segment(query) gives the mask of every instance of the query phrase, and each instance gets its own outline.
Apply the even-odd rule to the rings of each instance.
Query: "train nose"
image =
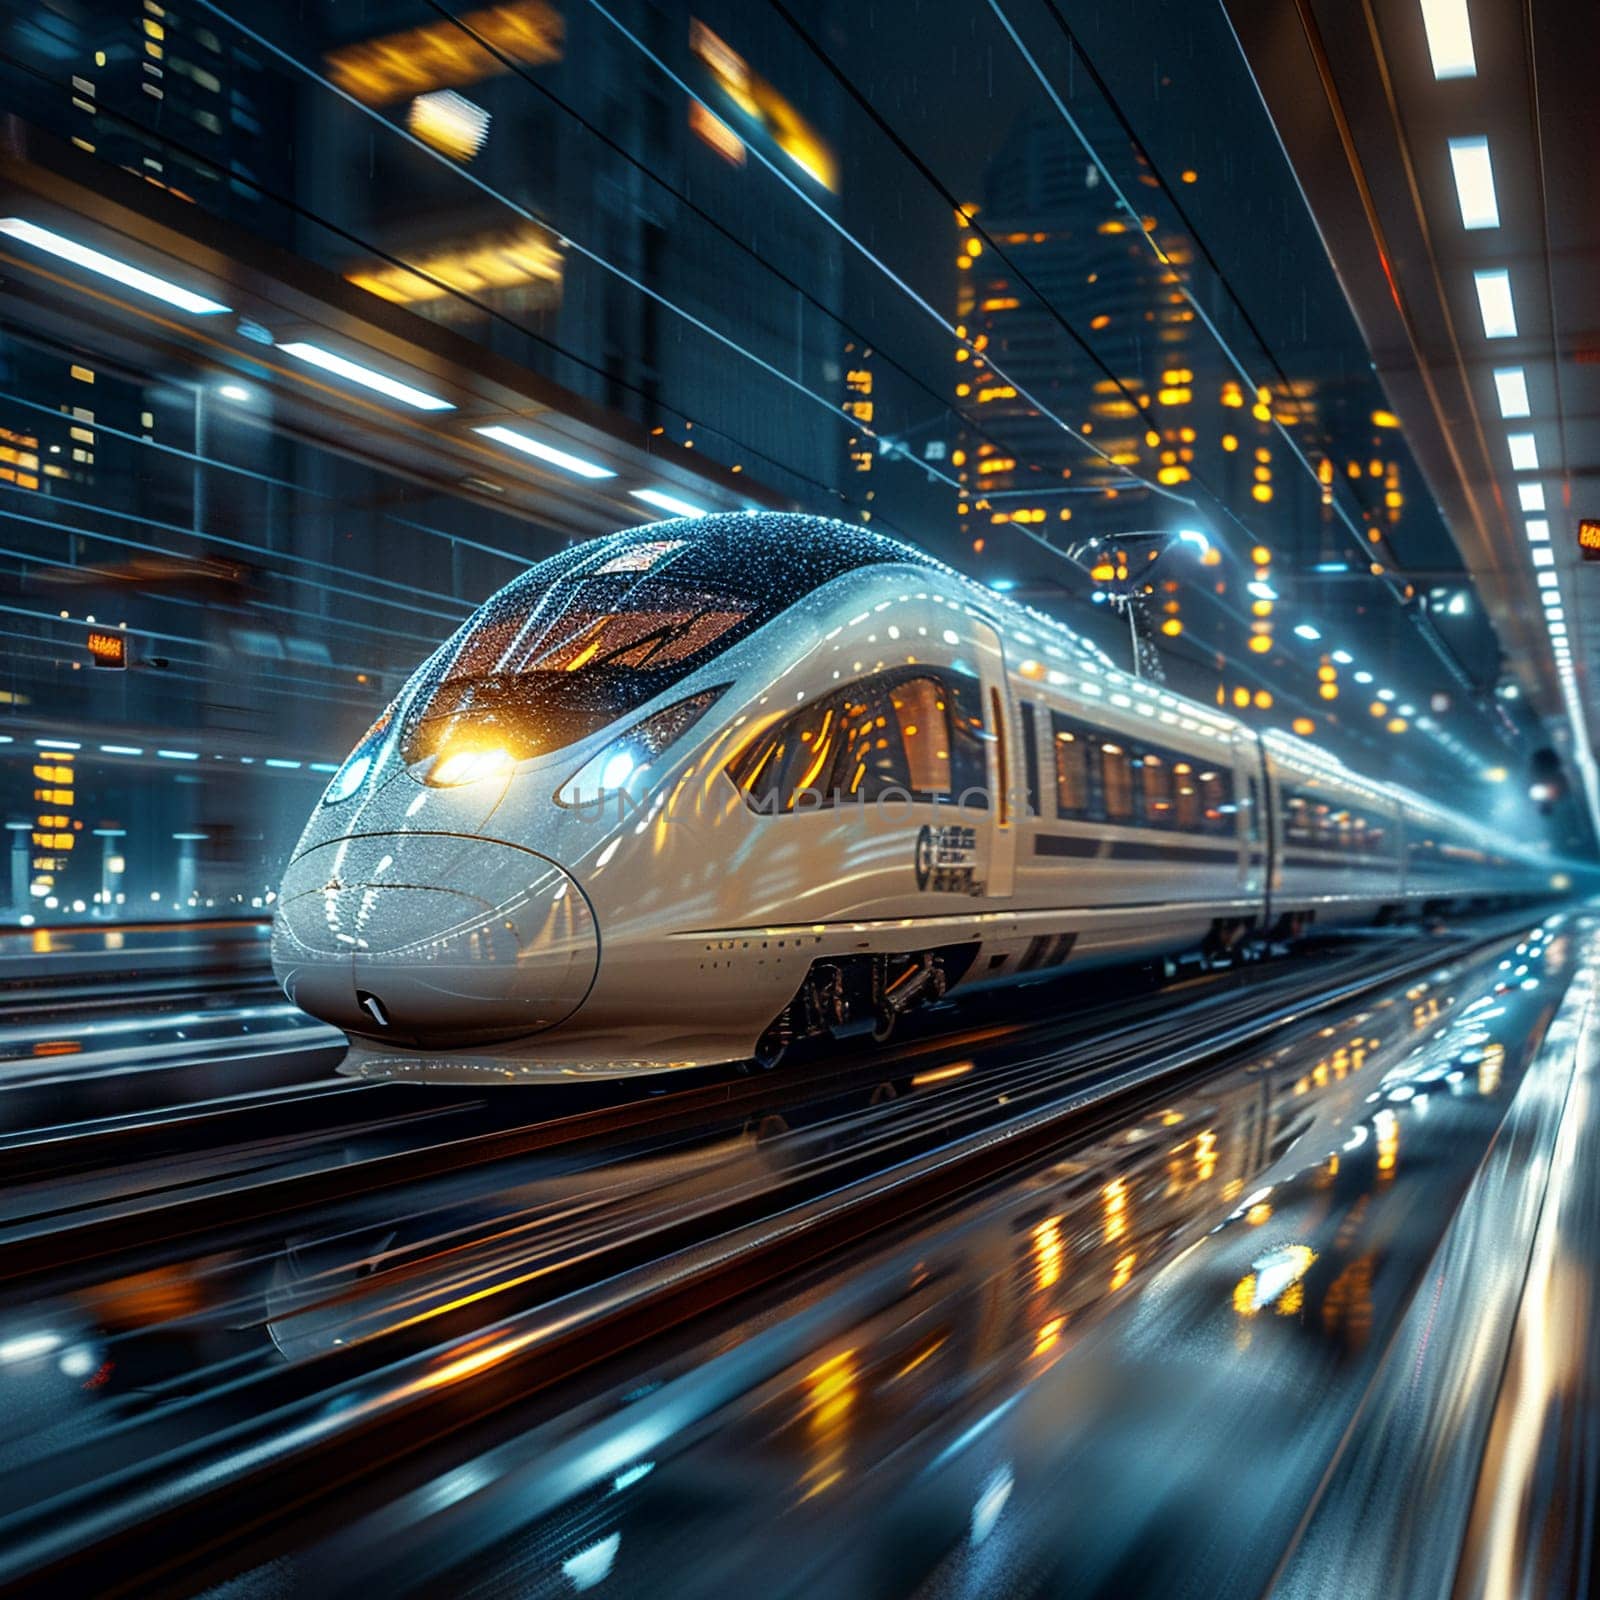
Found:
[[[555,861],[515,846],[455,834],[373,834],[333,841],[310,850],[290,864],[282,887],[273,930],[273,968],[292,1001],[344,1030],[404,1047],[450,1049],[526,1036],[555,1026],[578,1008],[592,983],[598,964],[598,939],[591,909],[579,886]]]

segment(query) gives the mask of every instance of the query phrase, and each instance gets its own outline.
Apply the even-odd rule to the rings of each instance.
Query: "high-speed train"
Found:
[[[803,515],[742,513],[660,522],[577,546],[532,567],[488,600],[415,674],[333,777],[293,852],[276,905],[272,959],[290,999],[351,1035],[346,1073],[443,1081],[611,1076],[778,1055],[788,1041],[868,1017],[881,1037],[907,1011],[953,990],[1098,962],[1121,961],[1550,890],[1551,863],[1416,794],[1360,776],[1305,740],[1253,730],[1216,710],[1118,672],[1092,644],[904,544],[848,525]]]

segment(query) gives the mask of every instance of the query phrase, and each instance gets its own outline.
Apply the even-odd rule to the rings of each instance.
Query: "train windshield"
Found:
[[[419,761],[466,737],[479,746],[488,740],[518,761],[572,744],[636,709],[765,621],[772,612],[757,600],[702,582],[610,565],[527,589],[520,582],[495,598],[429,668],[429,681],[413,700],[401,741],[407,762]]]

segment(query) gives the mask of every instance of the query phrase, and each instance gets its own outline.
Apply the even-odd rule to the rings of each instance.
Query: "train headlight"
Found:
[[[349,757],[330,782],[324,796],[324,804],[339,803],[350,798],[363,784],[372,766],[373,758],[371,753],[359,751]]]
[[[426,774],[424,780],[430,786],[449,787],[466,785],[505,775],[515,763],[511,754],[502,747],[485,749],[467,748],[445,753],[436,760]]]
[[[348,800],[361,789],[377,765],[391,724],[393,712],[392,706],[370,727],[327,786],[321,802],[326,805],[337,804]]]
[[[556,803],[574,809],[594,805],[626,791],[652,761],[689,730],[724,692],[726,684],[694,694],[649,716],[606,745],[556,790]]]

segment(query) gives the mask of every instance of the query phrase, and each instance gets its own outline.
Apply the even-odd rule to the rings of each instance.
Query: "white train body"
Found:
[[[352,1035],[348,1072],[439,1080],[606,1076],[741,1059],[868,1008],[885,1027],[915,999],[1055,968],[1176,952],[1274,926],[1365,922],[1424,904],[1546,893],[1551,866],[1413,794],[1364,779],[1303,740],[1255,732],[1220,712],[1118,673],[1086,642],[905,546],[820,518],[748,514],[652,525],[578,548],[534,568],[491,600],[420,670],[329,786],[286,868],[274,926],[274,966],[291,999]]]

